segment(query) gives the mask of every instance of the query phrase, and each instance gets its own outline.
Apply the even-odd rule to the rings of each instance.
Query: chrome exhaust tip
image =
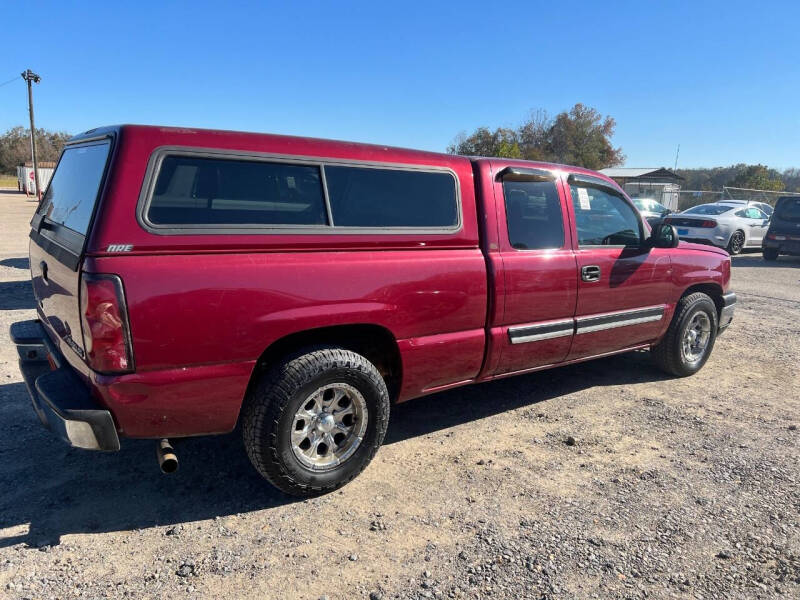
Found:
[[[165,474],[174,473],[178,468],[178,459],[176,454],[168,439],[163,439],[159,441],[156,449],[160,470]]]

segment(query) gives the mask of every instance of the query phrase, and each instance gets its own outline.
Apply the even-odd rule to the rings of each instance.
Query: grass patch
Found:
[[[12,188],[16,190],[18,187],[17,177],[14,175],[4,175],[0,174],[0,188]]]

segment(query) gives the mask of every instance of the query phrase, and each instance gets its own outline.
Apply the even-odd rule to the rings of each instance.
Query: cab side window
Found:
[[[522,181],[504,180],[503,184],[509,241],[513,248],[522,250],[554,249],[563,247],[565,241],[561,203],[554,181]]]
[[[621,197],[603,189],[572,183],[570,187],[575,214],[579,246],[601,246],[605,245],[624,246],[635,246],[641,243],[641,225],[636,211]]]

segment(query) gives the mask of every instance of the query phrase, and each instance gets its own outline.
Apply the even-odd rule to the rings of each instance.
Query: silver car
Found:
[[[765,202],[756,201],[738,200],[721,200],[716,203],[723,204],[743,206],[753,206],[759,209],[763,212],[769,217],[771,217],[775,209],[769,204]]]
[[[739,254],[743,248],[761,248],[769,223],[769,218],[764,212],[753,206],[720,203],[715,203],[698,205],[680,213],[667,217],[664,222],[676,227],[679,238],[689,241],[710,244],[726,249],[732,255]]]
[[[647,198],[631,198],[634,204],[644,218],[652,225],[653,225],[672,211],[653,199]]]

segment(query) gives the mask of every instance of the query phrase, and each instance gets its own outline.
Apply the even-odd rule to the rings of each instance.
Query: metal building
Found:
[[[29,161],[17,167],[18,190],[23,191],[28,195],[35,195],[34,173],[33,164]],[[53,162],[44,161],[38,163],[39,189],[43,193],[49,183],[57,163]]]
[[[599,171],[615,180],[631,198],[649,198],[654,199],[673,211],[678,211],[680,184],[684,179],[672,171],[663,168],[609,168]]]

